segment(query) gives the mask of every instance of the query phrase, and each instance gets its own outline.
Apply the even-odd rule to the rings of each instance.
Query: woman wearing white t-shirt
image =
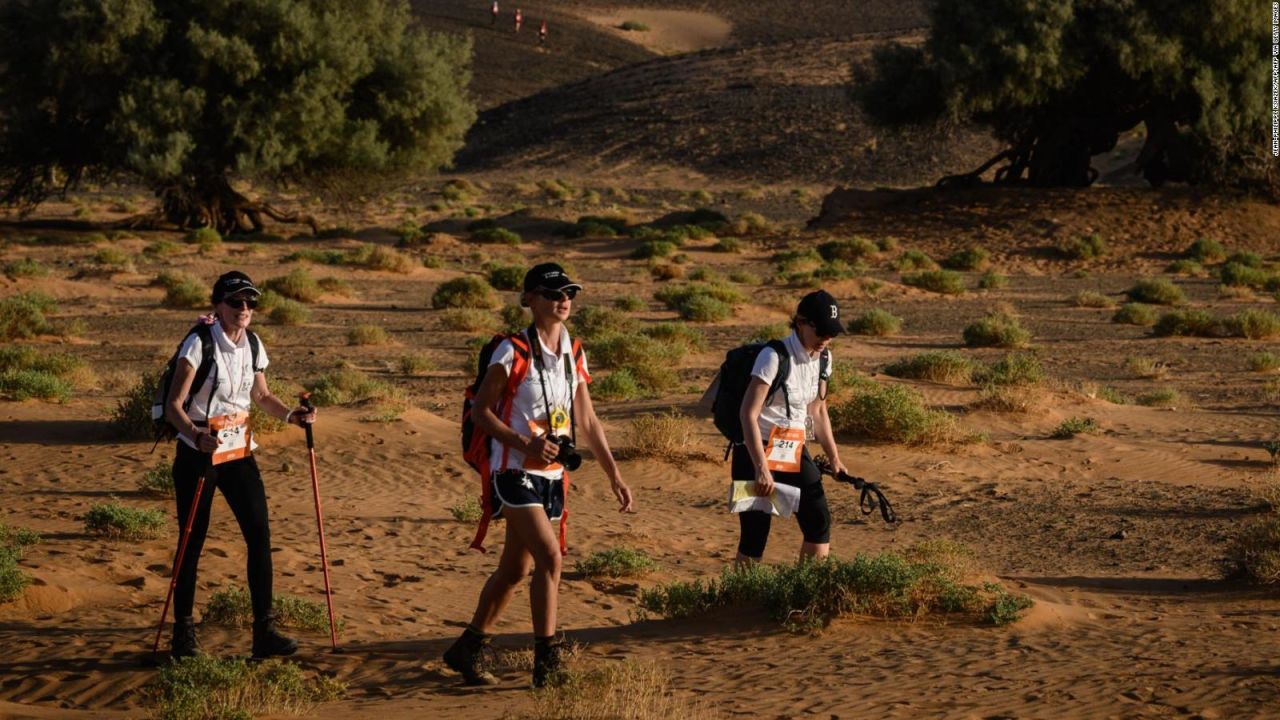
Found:
[[[779,371],[779,356],[772,347],[765,347],[758,353],[740,411],[744,440],[733,448],[732,473],[733,480],[755,480],[757,493],[766,496],[772,493],[776,482],[799,488],[800,500],[795,515],[804,537],[800,552],[800,558],[825,558],[829,553],[830,513],[821,481],[821,474],[809,456],[806,419],[811,420],[813,432],[836,471],[847,471],[839,457],[828,414],[825,394],[831,369],[829,342],[843,331],[835,298],[821,289],[803,297],[791,322],[793,333],[783,341],[789,356],[790,370],[784,385],[772,394],[768,392]],[[738,513],[741,533],[736,559],[739,566],[761,561],[771,526],[771,514],[763,511],[747,511]]]
[[[562,558],[561,538],[552,522],[559,522],[564,511],[563,467],[558,461],[563,440],[572,440],[578,428],[609,479],[621,513],[633,510],[631,491],[623,481],[590,398],[585,355],[576,356],[564,323],[570,315],[573,299],[582,286],[572,282],[558,264],[546,263],[534,267],[526,274],[521,304],[530,308],[534,324],[516,338],[519,348],[509,338],[496,347],[471,408],[476,427],[492,437],[490,454],[492,514],[506,520],[505,543],[498,567],[486,582],[470,624],[444,656],[447,665],[464,676],[467,685],[495,684],[497,680],[487,667],[484,651],[495,625],[519,585],[533,570],[530,596],[535,642],[533,685],[540,687],[561,665],[561,644],[555,639],[558,589]],[[508,378],[519,361],[524,377],[511,397],[507,397]]]
[[[300,426],[314,421],[314,411],[300,406],[292,410],[269,391],[263,372],[268,364],[266,350],[248,330],[260,292],[245,274],[235,271],[220,276],[213,288],[214,322],[208,327],[213,358],[201,387],[191,387],[204,358],[205,341],[199,332],[191,332],[180,348],[164,416],[179,431],[173,474],[180,528],[184,528],[200,476],[206,477],[206,486],[219,488],[237,520],[248,548],[247,577],[254,617],[252,654],[255,658],[288,655],[296,651],[297,643],[277,632],[272,607],[272,565],[265,489],[252,451],[256,446],[246,423],[251,402],[272,416]],[[200,654],[192,618],[198,562],[206,535],[214,492],[210,488],[202,493],[174,593],[175,622],[170,653],[175,659]]]

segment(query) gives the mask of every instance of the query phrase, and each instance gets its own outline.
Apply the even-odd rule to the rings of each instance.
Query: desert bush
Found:
[[[588,557],[575,563],[574,571],[590,578],[606,577],[610,578],[633,577],[643,576],[656,569],[657,565],[646,553],[640,550],[626,547],[620,547],[591,553]]]
[[[1161,278],[1139,280],[1133,287],[1126,291],[1126,295],[1135,302],[1159,305],[1181,305],[1186,303],[1186,297],[1182,290],[1169,280]]]
[[[835,240],[820,244],[817,249],[819,254],[824,260],[831,261],[839,260],[853,265],[867,259],[874,258],[880,251],[879,247],[872,241],[859,237]]]
[[[977,285],[978,289],[1001,289],[1007,286],[1008,282],[1008,278],[1004,275],[992,271],[988,271],[979,278]]]
[[[405,274],[410,272],[417,263],[411,257],[386,246],[366,244],[361,249],[356,256],[359,265],[371,270],[378,270]]]
[[[163,532],[167,523],[166,515],[159,510],[134,508],[117,503],[113,502],[92,505],[84,517],[85,529],[87,533],[107,537],[113,540],[138,540],[159,537]]]
[[[305,303],[312,303],[321,298],[322,291],[318,282],[305,267],[297,267],[290,271],[287,275],[275,277],[266,281],[263,288],[271,290],[283,297]]]
[[[495,265],[488,270],[488,281],[491,286],[499,290],[510,291],[519,291],[523,289],[523,279],[528,269],[521,265]]]
[[[1069,238],[1065,238],[1058,243],[1057,248],[1060,254],[1069,259],[1076,260],[1089,260],[1104,256],[1109,251],[1105,242],[1097,233]]]
[[[1245,527],[1240,535],[1230,547],[1227,571],[1229,576],[1242,578],[1254,583],[1272,585],[1280,582],[1280,515],[1271,514]]]
[[[0,347],[0,397],[20,401],[32,398],[62,402],[68,400],[74,387],[92,384],[95,376],[90,368],[80,359],[72,355],[56,353],[43,353],[31,347],[19,346]]]
[[[895,262],[895,267],[899,272],[916,271],[927,271],[936,270],[940,267],[932,258],[922,251],[915,249],[907,249]]]
[[[505,306],[499,311],[499,315],[501,322],[502,330],[509,334],[518,332],[527,328],[530,323],[530,319],[526,314],[525,309],[518,305],[510,304]]]
[[[732,306],[714,297],[705,295],[699,295],[689,299],[681,305],[679,312],[682,319],[694,322],[717,322],[725,320],[732,316],[733,312]]]
[[[0,397],[10,400],[19,401],[34,399],[44,400],[62,403],[67,401],[71,395],[71,387],[69,383],[53,374],[47,372],[31,370],[8,370],[0,373]]]
[[[774,265],[778,272],[784,274],[811,271],[821,266],[824,262],[822,255],[813,248],[783,250],[772,255],[769,261]]]
[[[614,301],[614,306],[617,310],[625,312],[638,312],[647,309],[647,303],[641,297],[634,295],[626,295],[618,297]]]
[[[932,270],[902,275],[903,284],[942,294],[961,294],[965,292],[965,285],[963,276],[951,270]]]
[[[4,264],[3,273],[11,279],[28,278],[41,278],[49,275],[49,269],[37,260],[30,258],[22,258],[18,260]]]
[[[706,339],[704,334],[700,329],[682,323],[672,322],[660,322],[646,326],[641,332],[645,335],[669,346],[673,345],[682,347],[684,351],[697,351],[706,348]]]
[[[627,31],[647,32],[651,28],[646,24],[638,21],[629,20],[622,22],[619,26],[620,29]]]
[[[743,249],[743,244],[738,238],[719,238],[709,249],[714,252],[729,253],[740,253]]]
[[[923,353],[895,361],[884,368],[883,372],[888,375],[901,378],[926,380],[939,383],[957,385],[970,383],[978,367],[977,363],[962,354],[951,351],[937,351]]]
[[[1028,386],[1039,385],[1045,381],[1046,374],[1041,361],[1032,353],[1011,353],[989,365],[978,369],[975,373],[975,380],[982,383],[1004,386]]]
[[[221,243],[223,239],[216,229],[208,227],[196,229],[186,234],[184,238],[185,242],[189,244],[202,245],[216,245]]]
[[[726,569],[718,580],[668,583],[641,592],[639,600],[643,612],[670,618],[693,617],[721,608],[749,605],[761,605],[773,618],[793,629],[810,631],[827,625],[834,618],[850,614],[890,617],[918,618],[930,614],[965,615],[994,624],[1013,622],[1033,603],[1025,596],[1013,595],[994,583],[966,584],[952,579],[956,572],[936,561],[913,561],[896,552],[885,552],[873,555],[860,553],[850,560],[831,558],[825,561],[776,566],[757,565],[742,569]]]
[[[655,298],[679,314],[682,319],[694,321],[715,321],[725,319],[731,315],[734,306],[743,301],[744,297],[737,289],[725,284],[694,283],[662,288],[655,294]]]
[[[275,594],[272,599],[272,610],[275,614],[277,623],[282,627],[300,631],[327,635],[330,631],[326,604],[289,595]],[[202,618],[203,623],[236,627],[250,627],[254,621],[250,593],[234,584],[215,592],[210,596]],[[346,623],[335,614],[335,627],[340,633]]]
[[[1022,327],[1016,317],[1002,312],[995,312],[967,326],[963,331],[963,340],[968,347],[992,347],[1013,348],[1022,347],[1028,344],[1032,334]]]
[[[592,383],[592,395],[601,399],[625,401],[641,397],[644,393],[634,375],[626,367],[614,371]]]
[[[589,306],[580,309],[575,313],[571,321],[571,328],[575,336],[585,341],[604,335],[621,333],[625,334],[635,332],[637,322],[632,318],[617,310],[601,306]]]
[[[979,408],[1005,413],[1027,413],[1039,407],[1045,395],[1042,389],[1034,385],[1010,385],[991,383],[986,383],[980,390],[978,399],[974,405]]]
[[[1280,369],[1280,356],[1270,352],[1262,352],[1251,356],[1248,360],[1249,369],[1255,372],[1266,373],[1275,372]]]
[[[51,297],[37,292],[24,292],[0,299],[0,340],[7,341],[30,338],[45,334],[53,334],[56,330],[48,321],[45,314],[57,310],[57,304]]]
[[[758,285],[762,282],[760,277],[755,274],[748,271],[740,270],[736,270],[729,273],[729,280],[735,283],[749,285]]]
[[[354,290],[350,283],[335,277],[324,277],[317,280],[319,288],[326,293],[348,297],[354,295]]]
[[[396,398],[399,394],[393,386],[385,382],[374,379],[357,370],[348,368],[341,368],[304,383],[305,389],[311,393],[311,398],[317,406],[344,405],[363,400],[384,400]]]
[[[671,672],[655,663],[614,662],[584,670],[577,670],[570,666],[558,672],[548,686],[533,693],[534,706],[532,712],[521,716],[527,720],[623,720],[678,718],[682,720],[717,720],[723,716],[704,701],[676,694],[671,688]],[[527,650],[521,655],[522,665],[510,668],[527,672],[532,666],[532,652]]]
[[[264,715],[309,715],[317,704],[337,700],[345,696],[345,685],[322,675],[308,680],[297,665],[273,659],[261,662],[250,662],[244,659],[219,659],[206,654],[163,665],[154,685],[147,690],[148,702],[153,706],[155,715],[165,720],[194,720],[248,718]]]
[[[1092,418],[1071,417],[1059,424],[1051,434],[1051,437],[1058,439],[1069,439],[1078,434],[1093,434],[1099,432],[1100,428],[1097,422]]]
[[[1175,261],[1166,267],[1166,272],[1173,274],[1188,276],[1202,276],[1206,274],[1203,266],[1198,262],[1194,260],[1184,258]]]
[[[791,329],[788,323],[774,323],[772,324],[758,327],[750,333],[744,341],[748,343],[762,343],[777,339],[784,339],[791,333]]]
[[[498,331],[502,319],[489,310],[474,308],[449,308],[441,311],[439,318],[441,326],[446,330],[466,332],[480,332],[493,333]]]
[[[141,374],[138,380],[118,403],[113,413],[110,424],[114,434],[124,439],[152,439],[154,432],[151,414],[152,400],[159,382],[159,372]]]
[[[684,268],[680,265],[672,263],[658,263],[650,266],[650,274],[653,279],[660,281],[678,280],[684,277],[685,272]]]
[[[1270,312],[1256,309],[1250,309],[1231,315],[1223,321],[1223,326],[1226,333],[1231,336],[1257,340],[1268,340],[1280,336],[1280,316]]]
[[[1168,370],[1166,363],[1152,358],[1137,356],[1129,356],[1124,359],[1123,364],[1124,369],[1136,377],[1146,379],[1160,379],[1167,376]]]
[[[138,489],[147,494],[170,497],[174,495],[174,481],[172,473],[172,461],[166,460],[160,460],[150,469],[144,471],[138,482]]]
[[[961,271],[983,271],[990,265],[990,253],[982,247],[975,246],[954,253],[942,261],[942,267],[952,270]]]
[[[470,495],[448,508],[451,515],[456,521],[466,523],[474,523],[479,521],[482,516],[482,508],[479,499],[472,495]]]
[[[837,432],[882,441],[914,445],[925,445],[948,441],[954,438],[956,425],[953,417],[947,413],[926,407],[919,393],[905,386],[865,382],[852,388],[849,398],[830,409],[832,427]]]
[[[471,233],[470,237],[472,241],[483,243],[495,243],[515,246],[521,244],[522,240],[521,236],[513,231],[499,227],[491,227],[476,231]]]
[[[425,355],[421,354],[403,354],[398,361],[398,367],[401,373],[407,375],[422,375],[436,369],[435,363]]]
[[[1274,290],[1280,288],[1280,281],[1275,273],[1256,267],[1237,262],[1226,262],[1219,271],[1219,277],[1223,285],[1231,287],[1248,287],[1258,290]]]
[[[848,325],[849,332],[861,335],[885,337],[898,334],[902,326],[902,319],[885,310],[878,308],[869,311],[850,321]]]
[[[1263,258],[1259,255],[1255,253],[1247,251],[1237,251],[1226,258],[1226,262],[1240,265],[1251,268],[1263,268],[1265,264]]]
[[[470,308],[491,309],[496,307],[498,303],[491,287],[483,280],[474,276],[461,276],[441,284],[432,295],[431,302],[432,307],[436,309],[451,308]]]
[[[268,315],[271,322],[282,325],[293,326],[304,324],[309,318],[309,310],[305,305],[297,301],[286,298],[280,298],[274,305]]]
[[[1175,336],[1218,337],[1226,334],[1226,330],[1221,320],[1208,311],[1196,309],[1170,311],[1162,315],[1153,327],[1153,333],[1157,336]]]
[[[1227,257],[1227,250],[1221,243],[1207,238],[1201,238],[1193,242],[1184,253],[1185,258],[1200,263],[1216,263],[1223,262]]]
[[[353,346],[380,345],[386,345],[391,342],[391,338],[385,329],[376,325],[363,324],[352,327],[347,334],[347,344]]]
[[[753,212],[747,212],[740,216],[729,226],[729,230],[735,235],[740,236],[747,236],[761,234],[765,234],[773,231],[773,227],[761,214]]]
[[[1135,400],[1137,404],[1150,407],[1176,407],[1186,404],[1182,395],[1176,390],[1169,388],[1163,388],[1139,395]]]
[[[1096,291],[1084,290],[1078,292],[1071,296],[1069,302],[1076,307],[1099,308],[1111,308],[1115,307],[1115,301],[1108,296]]]
[[[0,521],[0,604],[6,603],[20,596],[23,590],[31,581],[30,577],[19,567],[18,563],[27,547],[42,542],[39,534],[29,530],[11,527]]]
[[[627,435],[628,454],[633,457],[648,457],[671,460],[681,460],[687,455],[694,429],[692,420],[677,411],[668,413],[648,414],[638,416],[631,421]]]
[[[1155,324],[1159,315],[1155,308],[1141,303],[1126,303],[1120,307],[1112,317],[1112,322],[1116,323],[1143,326],[1151,326]]]
[[[591,360],[606,369],[651,364],[667,364],[679,361],[683,354],[683,348],[674,348],[647,336],[634,334],[606,334],[595,338],[591,348]],[[677,350],[676,357],[672,357],[672,349]]]

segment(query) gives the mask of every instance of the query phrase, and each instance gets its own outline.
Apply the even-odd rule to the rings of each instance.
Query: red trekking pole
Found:
[[[310,468],[316,512],[316,518],[320,541],[321,557],[331,638],[332,651],[337,652],[336,633],[327,556],[327,544],[325,538],[315,453],[313,431],[311,423],[304,423],[310,464]],[[314,408],[308,392],[304,392],[299,395],[301,405],[310,413]]]
[[[211,468],[212,455],[210,455],[210,462],[198,478],[196,489],[189,511],[188,516],[174,561],[172,571],[171,580],[154,641],[153,648],[153,654],[158,652],[164,625],[174,592],[192,529],[195,516],[197,512],[206,478]]]

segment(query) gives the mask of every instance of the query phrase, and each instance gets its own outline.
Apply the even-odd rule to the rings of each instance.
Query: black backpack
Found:
[[[744,438],[740,415],[741,406],[752,377],[751,372],[759,353],[766,347],[772,348],[778,355],[779,366],[765,399],[766,404],[779,389],[787,396],[785,383],[789,378],[791,367],[790,354],[783,340],[771,340],[766,343],[752,343],[735,348],[727,353],[718,373],[712,409],[713,421],[717,429],[729,442],[726,452],[726,459],[733,445],[742,443]],[[820,357],[819,383],[827,373],[830,353],[824,349]],[[790,405],[787,397],[788,414]]]
[[[160,378],[153,399],[151,412],[156,442],[173,439],[178,433],[178,429],[169,422],[164,412],[174,377],[181,347],[192,334],[196,335],[201,343],[201,364],[197,367],[188,395],[183,402],[184,410],[188,409],[192,398],[204,384],[215,365],[214,354],[215,350],[212,335],[212,325],[201,322],[196,325],[186,334],[169,360]],[[260,341],[257,335],[251,331],[246,330],[250,346],[254,373],[259,371],[258,361],[260,352]],[[215,372],[214,385],[210,392],[210,399],[217,386],[218,381]]]

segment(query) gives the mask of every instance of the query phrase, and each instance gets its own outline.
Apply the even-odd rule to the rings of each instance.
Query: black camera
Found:
[[[582,456],[577,450],[571,438],[564,436],[553,435],[549,439],[556,444],[559,449],[555,458],[555,462],[559,463],[566,469],[570,471],[575,471],[581,466],[582,460]]]

